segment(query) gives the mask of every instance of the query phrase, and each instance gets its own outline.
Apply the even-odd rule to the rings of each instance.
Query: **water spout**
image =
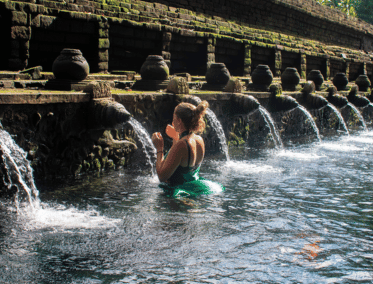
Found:
[[[320,135],[319,130],[312,116],[305,107],[301,106],[298,106],[298,110],[299,108],[304,114],[307,118],[311,125],[314,131],[319,142],[321,142],[321,138]]]
[[[104,99],[106,100],[93,100],[91,104],[90,112],[89,117],[89,123],[90,127],[94,129],[101,128],[115,128],[121,124],[126,122],[130,119],[131,115],[130,114],[123,105],[117,102],[110,100]]]
[[[26,152],[16,144],[8,132],[0,128],[0,165],[1,163],[0,171],[3,177],[3,181],[1,181],[5,187],[6,193],[12,192],[15,193],[15,204],[18,209],[22,202],[27,202],[33,209],[38,199],[38,195],[39,193],[34,183],[33,172],[29,162],[26,158]]]
[[[355,87],[352,87],[350,92],[347,98],[350,103],[357,107],[365,107],[369,105],[370,104],[370,100],[364,96],[358,95],[357,90],[358,92],[357,86],[353,86]]]
[[[365,131],[367,131],[367,127],[364,119],[360,112],[353,104],[349,103],[346,105],[351,108],[354,112],[358,118],[361,123],[364,130]]]
[[[233,104],[234,111],[236,114],[240,113],[244,114],[248,114],[253,111],[258,109],[260,106],[260,104],[256,98],[250,95],[236,93],[231,96],[231,97]]]
[[[227,141],[223,128],[221,124],[212,110],[208,108],[206,112],[206,116],[211,126],[216,132],[217,135],[219,139],[220,149],[223,153],[227,161],[229,161],[229,155]]]
[[[153,144],[153,143],[149,134],[143,126],[135,119],[131,117],[128,121],[128,122],[133,128],[136,133],[138,138],[141,145],[141,148],[145,156],[147,165],[150,165],[152,174],[155,175],[154,161],[156,160],[156,153],[157,151]]]
[[[276,147],[278,147],[283,148],[283,144],[281,138],[279,134],[276,126],[270,114],[264,107],[260,106],[259,109],[259,110],[263,117],[266,122],[266,123],[269,128],[274,141]]]
[[[269,111],[272,112],[289,111],[299,106],[299,104],[296,99],[290,96],[286,95],[281,95],[279,96],[271,96],[268,106]]]
[[[343,128],[345,132],[349,135],[349,131],[347,126],[341,114],[335,106],[329,103],[327,106],[328,107],[335,113],[339,120],[339,124],[342,125]]]

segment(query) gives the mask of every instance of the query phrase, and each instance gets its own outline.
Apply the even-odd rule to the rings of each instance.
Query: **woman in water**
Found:
[[[173,186],[181,185],[188,182],[199,180],[198,174],[200,166],[205,155],[205,144],[201,136],[197,135],[205,130],[205,125],[204,116],[209,105],[207,101],[202,101],[197,107],[189,103],[181,103],[175,108],[172,125],[167,125],[166,134],[173,139],[173,144],[166,157],[164,157],[164,142],[161,133],[155,132],[152,136],[152,140],[154,145],[157,150],[157,159],[156,166],[158,177],[161,182],[167,182],[168,185]]]

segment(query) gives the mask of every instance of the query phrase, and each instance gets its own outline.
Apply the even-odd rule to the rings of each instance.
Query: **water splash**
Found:
[[[364,119],[360,112],[353,104],[349,103],[346,105],[349,106],[356,114],[363,127],[364,131],[367,131],[367,127]]]
[[[224,132],[223,128],[221,124],[217,118],[215,114],[212,110],[208,108],[206,112],[206,116],[211,126],[216,132],[219,139],[220,146],[220,150],[222,151],[225,156],[227,161],[229,161],[228,144],[227,146],[226,140],[227,142]]]
[[[10,189],[14,186],[18,188],[15,198],[17,209],[20,205],[20,202],[27,201],[34,208],[38,200],[39,191],[37,190],[34,182],[34,178],[32,173],[32,169],[29,162],[26,158],[26,153],[23,149],[18,146],[8,132],[4,130],[0,129],[0,140],[1,142],[0,147],[3,153],[2,157],[4,164],[6,170],[9,178],[8,182],[4,181],[5,185]]]
[[[156,160],[156,153],[157,151],[153,144],[153,143],[149,134],[143,126],[135,119],[131,117],[128,122],[133,128],[137,135],[143,151],[145,155],[147,163],[151,166],[151,170],[153,174],[154,176],[155,174],[155,170],[153,161]]]
[[[347,126],[341,114],[335,106],[329,103],[328,102],[327,107],[328,107],[333,110],[333,111],[337,116],[339,120],[340,126],[341,124],[343,128],[348,135],[349,135],[349,131]]]
[[[274,141],[276,147],[278,147],[283,148],[283,144],[277,129],[273,120],[270,114],[264,107],[260,106],[259,105],[259,110],[267,124],[269,128]]]
[[[318,140],[320,143],[321,139],[320,134],[316,124],[312,116],[305,107],[304,107],[300,105],[296,108],[299,108],[306,116],[311,124],[311,125],[313,129],[316,134]]]
[[[38,206],[39,200],[39,192],[36,188],[30,162],[26,158],[26,152],[22,148],[18,146],[7,131],[0,129],[0,142],[1,140],[0,148],[2,151],[2,157],[7,176],[8,176],[8,181],[3,180],[9,191],[13,187],[17,187],[17,191],[15,194],[15,205],[18,211],[23,203],[29,204],[33,210]]]

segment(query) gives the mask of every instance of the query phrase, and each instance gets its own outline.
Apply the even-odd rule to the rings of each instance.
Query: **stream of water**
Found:
[[[329,138],[317,143],[302,144],[280,149],[230,148],[230,161],[206,158],[201,170],[202,176],[222,183],[227,188],[223,193],[191,199],[175,199],[166,197],[158,186],[158,179],[152,175],[135,175],[128,169],[112,171],[98,178],[86,177],[79,180],[36,181],[40,195],[40,205],[33,210],[25,208],[16,214],[6,203],[0,203],[0,283],[373,283],[373,131],[364,131],[345,136]]]

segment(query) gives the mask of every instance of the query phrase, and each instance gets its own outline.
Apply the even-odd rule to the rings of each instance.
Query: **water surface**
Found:
[[[41,202],[40,207],[32,211],[25,208],[17,215],[9,204],[1,203],[0,234],[0,275],[4,283],[256,283],[373,283],[373,132],[362,132],[354,134],[326,139],[320,142],[275,149],[235,148],[230,150],[230,161],[207,158],[201,170],[202,176],[225,184],[226,191],[220,194],[192,199],[174,199],[166,197],[158,186],[158,180],[149,171],[141,174],[125,169],[74,181],[37,182]]]

